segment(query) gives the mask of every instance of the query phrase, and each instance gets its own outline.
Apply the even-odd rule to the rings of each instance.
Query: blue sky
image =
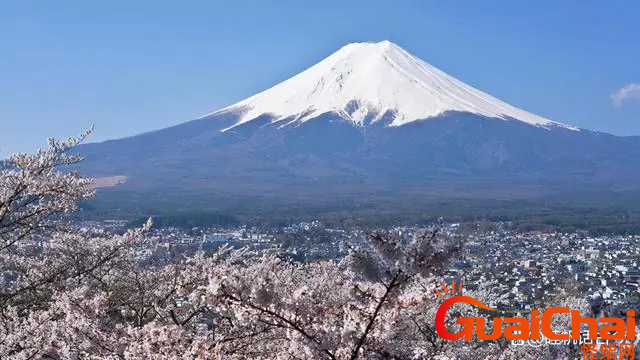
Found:
[[[4,1],[0,13],[0,158],[16,151],[31,151],[44,144],[48,136],[65,137],[77,134],[92,124],[97,125],[90,141],[123,137],[184,122],[254,94],[310,66],[348,42],[391,40],[415,55],[467,83],[519,107],[557,121],[619,135],[640,135],[640,26],[640,3],[631,1],[501,1],[230,1],[29,1]],[[610,96],[627,86],[615,102]]]

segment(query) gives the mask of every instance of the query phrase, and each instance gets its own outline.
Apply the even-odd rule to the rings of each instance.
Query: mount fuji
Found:
[[[204,201],[217,196],[252,196],[293,199],[344,199],[348,197],[386,194],[390,200],[401,194],[425,194],[442,196],[517,197],[579,189],[612,191],[638,188],[637,177],[640,173],[640,138],[615,136],[582,129],[544,118],[508,104],[462,82],[417,58],[393,43],[384,41],[375,43],[354,43],[346,45],[310,68],[266,90],[237,103],[180,125],[121,139],[83,145],[78,150],[87,157],[81,171],[92,176],[126,178],[126,182],[111,190],[150,195],[159,198],[174,194]]]
[[[332,113],[361,126],[366,118],[372,123],[379,121],[388,113],[392,114],[391,126],[401,126],[412,122],[436,117],[450,111],[464,112],[481,116],[519,120],[533,125],[570,127],[538,116],[516,108],[465,84],[412,55],[388,40],[377,43],[353,43],[345,46],[322,61],[303,72],[267,90],[238,103],[207,115],[212,116],[232,112],[241,114],[234,126],[240,125],[266,114],[271,114],[274,122],[288,120],[288,124],[294,123],[299,124],[327,113]]]

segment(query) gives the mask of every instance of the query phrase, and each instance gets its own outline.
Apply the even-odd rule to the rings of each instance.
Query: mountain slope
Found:
[[[579,189],[607,191],[638,188],[637,178],[640,173],[640,139],[636,137],[618,137],[577,128],[543,118],[516,108],[469,86],[440,71],[389,42],[349,44],[303,72],[257,95],[198,119],[168,128],[127,138],[82,146],[79,151],[86,155],[87,161],[80,170],[92,176],[126,176],[128,181],[108,193],[146,194],[144,200],[177,197],[190,204],[224,195],[232,199],[248,196],[315,201],[353,197],[383,197],[388,200],[401,199],[400,194],[448,196],[523,197]]]
[[[378,121],[388,112],[394,112],[392,126],[404,125],[413,121],[436,117],[448,111],[466,112],[488,117],[516,119],[530,124],[570,127],[521,110],[463,83],[410,54],[388,40],[377,43],[353,43],[345,46],[317,64],[297,75],[267,90],[231,106],[207,115],[216,115],[228,112],[243,112],[236,125],[244,123],[264,114],[272,114],[275,121],[292,118],[302,122],[327,112],[333,112],[358,124],[368,117],[374,122]]]

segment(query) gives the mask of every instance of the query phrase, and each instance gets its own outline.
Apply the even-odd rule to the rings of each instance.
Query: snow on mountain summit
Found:
[[[288,118],[292,122],[303,122],[328,112],[333,112],[358,124],[368,117],[374,122],[390,111],[394,116],[391,126],[399,126],[418,120],[432,118],[449,111],[467,112],[487,117],[514,119],[538,126],[552,125],[575,129],[514,107],[458,80],[410,54],[389,40],[376,43],[350,43],[306,70],[268,89],[242,101],[206,116],[230,111],[241,112],[240,118],[234,126],[250,121],[264,114],[270,114],[277,122]]]

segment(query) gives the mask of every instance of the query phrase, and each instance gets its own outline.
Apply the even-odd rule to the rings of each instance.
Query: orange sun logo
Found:
[[[448,332],[445,326],[445,315],[448,309],[453,305],[457,303],[466,303],[491,311],[496,311],[496,309],[491,308],[476,299],[472,297],[462,295],[462,282],[460,283],[456,295],[455,281],[452,281],[451,286],[451,293],[447,288],[443,282],[442,287],[446,295],[454,295],[443,302],[439,307],[436,313],[435,320],[435,325],[436,331],[440,337],[446,340],[457,340],[463,337],[467,340],[471,339],[475,318],[460,318],[457,320],[457,324],[464,325],[463,331],[453,334]],[[442,299],[444,299],[443,295],[436,288],[435,291]],[[465,326],[465,321],[467,322]]]
[[[451,295],[455,295],[456,294],[455,287],[455,280],[452,280],[451,287]],[[443,281],[442,283],[442,287],[446,295],[449,295],[449,292],[447,288],[444,283]],[[460,295],[462,294],[462,282],[460,282],[457,293]],[[437,290],[439,289],[435,289],[435,291],[440,297],[440,298],[444,299],[443,295]]]

